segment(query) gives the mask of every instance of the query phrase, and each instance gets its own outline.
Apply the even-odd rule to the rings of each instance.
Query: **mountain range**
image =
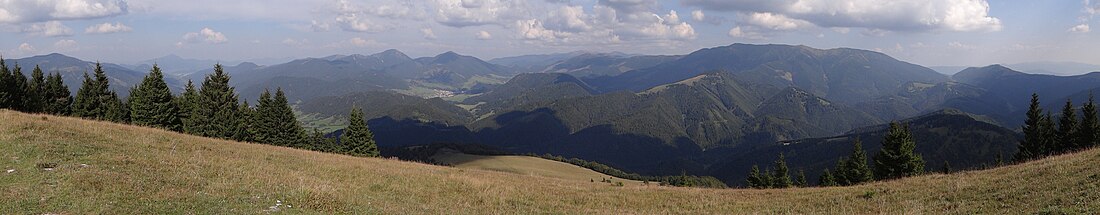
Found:
[[[847,48],[819,49],[804,46],[735,44],[699,50],[685,55],[639,55],[580,52],[500,58],[487,61],[453,52],[414,59],[395,49],[369,55],[344,55],[299,59],[280,64],[262,65],[247,62],[223,66],[243,100],[254,100],[264,90],[283,89],[298,111],[316,118],[341,119],[353,106],[362,108],[381,147],[405,147],[445,142],[482,144],[515,153],[545,153],[594,161],[632,172],[654,175],[694,174],[716,176],[730,184],[739,184],[750,165],[766,163],[780,152],[789,156],[791,167],[817,171],[834,163],[856,137],[865,140],[865,149],[876,150],[884,124],[896,120],[910,124],[918,138],[918,149],[934,166],[944,161],[965,169],[990,164],[996,156],[1010,156],[1019,137],[1017,132],[1031,92],[1040,94],[1045,108],[1053,110],[1071,98],[1079,104],[1094,90],[1100,90],[1100,73],[1069,76],[1027,74],[999,65],[965,69],[951,76],[877,52]],[[12,60],[22,65],[42,65],[47,72],[60,70],[74,93],[81,73],[94,63],[55,54]],[[103,64],[115,90],[123,94],[146,73],[123,65]],[[190,79],[197,85],[213,68],[200,69],[167,78],[175,91]],[[162,66],[211,62],[165,60]]]

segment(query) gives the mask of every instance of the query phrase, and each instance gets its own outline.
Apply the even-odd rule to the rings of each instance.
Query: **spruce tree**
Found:
[[[758,165],[753,165],[750,170],[750,172],[746,180],[748,187],[753,188],[758,188],[758,189],[767,187],[768,186],[764,185],[763,179]]]
[[[919,175],[924,171],[924,162],[920,155],[915,152],[916,144],[911,133],[910,133],[907,125],[902,125],[897,122],[893,122],[882,143],[883,147],[875,157],[874,176],[884,179],[894,179],[904,177]]]
[[[179,117],[179,109],[173,101],[173,96],[163,77],[163,74],[158,66],[154,64],[149,74],[148,73],[140,84],[131,89],[129,100],[130,113],[131,121],[137,125],[157,127],[173,131],[182,131],[182,123]]]
[[[1022,128],[1024,139],[1019,143],[1017,152],[1013,159],[1017,161],[1026,161],[1040,158],[1046,150],[1044,149],[1047,137],[1043,133],[1044,130],[1041,124],[1044,118],[1042,109],[1040,106],[1038,94],[1033,94],[1029,108],[1026,114],[1025,124]]]
[[[798,176],[796,177],[795,184],[798,187],[807,187],[808,185],[807,179],[805,173],[805,171],[800,169],[798,173]]]
[[[849,162],[847,157],[842,157],[837,161],[835,166],[836,170],[832,171],[831,175],[832,175],[834,182],[838,185],[842,185],[846,186],[852,184],[846,177],[845,173],[849,172],[848,169],[848,165],[852,162]]]
[[[45,89],[46,87],[46,81],[43,72],[40,67],[36,65],[32,72],[31,78],[29,83],[26,87],[24,91],[25,98],[23,102],[22,109],[23,111],[33,113],[40,113],[44,112],[44,108],[46,101]]]
[[[1056,150],[1053,151],[1057,154],[1075,150],[1080,147],[1076,140],[1076,135],[1078,127],[1078,123],[1075,109],[1072,100],[1068,100],[1063,108],[1057,127],[1057,134],[1056,136],[1058,139],[1055,143]]]
[[[305,133],[294,114],[284,93],[280,87],[272,98],[270,91],[266,90],[261,94],[256,111],[256,115],[255,119],[257,124],[256,133],[257,142],[266,143],[279,146],[283,146],[299,148],[307,148]]]
[[[1092,92],[1090,93],[1088,101],[1082,106],[1082,119],[1078,131],[1077,140],[1079,144],[1079,148],[1083,148],[1094,147],[1100,145],[1100,121],[1098,117],[1097,109]]]
[[[11,109],[22,111],[26,111],[26,108],[24,106],[27,95],[26,94],[26,90],[28,83],[26,76],[22,73],[21,68],[18,64],[15,64],[13,70],[12,68],[12,73],[9,77],[10,81],[7,86],[7,90],[6,91],[10,93],[10,95],[8,103],[10,103]]]
[[[257,101],[255,111],[253,115],[254,137],[254,142],[275,145],[279,138],[280,131],[277,128],[276,118],[274,115],[274,101],[269,90],[265,89],[261,94]]]
[[[109,80],[104,71],[101,64],[97,62],[95,65],[94,75],[94,79],[86,73],[84,75],[84,81],[78,92],[72,108],[73,115],[80,117],[99,120],[107,120],[117,122],[127,122],[129,117],[129,110],[115,92],[109,90]]]
[[[173,100],[179,109],[179,117],[181,120],[182,128],[183,132],[190,134],[198,134],[194,131],[198,128],[194,123],[193,119],[190,117],[192,112],[196,110],[198,99],[198,93],[192,81],[188,80],[187,84],[183,93]]]
[[[238,112],[240,116],[237,119],[235,127],[236,131],[233,137],[232,136],[233,140],[245,142],[250,142],[255,141],[254,137],[255,129],[253,125],[256,113],[255,109],[250,106],[246,100],[238,108]]]
[[[853,150],[847,159],[843,159],[844,165],[842,166],[838,166],[837,175],[842,175],[837,178],[842,178],[845,180],[838,180],[838,183],[845,185],[855,185],[871,181],[874,179],[872,170],[868,165],[867,157],[866,154],[862,148],[862,141],[857,138],[853,143]]]
[[[344,131],[341,137],[341,143],[343,150],[343,152],[354,156],[367,157],[379,157],[379,151],[372,134],[367,125],[362,112],[358,107],[353,107],[349,117],[350,119],[349,126]]]
[[[241,114],[237,96],[234,91],[234,88],[229,84],[230,76],[224,72],[223,67],[219,64],[215,64],[214,73],[207,75],[204,80],[201,88],[197,93],[196,105],[191,112],[189,120],[190,133],[202,136],[227,139],[231,139],[239,135],[240,123]]]
[[[1057,130],[1056,125],[1053,119],[1052,113],[1048,111],[1043,117],[1040,123],[1041,132],[1044,137],[1043,140],[1043,147],[1042,155],[1047,156],[1056,154],[1058,147],[1058,143]]]
[[[70,90],[63,82],[62,76],[58,73],[53,73],[48,75],[44,92],[46,99],[43,112],[56,115],[69,115],[71,112],[71,106],[73,102],[73,98]]]
[[[948,174],[952,173],[952,168],[949,162],[945,160],[943,164],[943,168],[942,166],[941,171],[943,174]]]
[[[0,109],[9,108],[13,108],[15,105],[12,104],[12,93],[8,90],[12,87],[8,87],[12,84],[12,77],[11,72],[5,60],[0,56]]]
[[[786,163],[784,155],[781,153],[778,158],[775,162],[776,167],[776,171],[773,177],[774,180],[772,184],[774,188],[786,188],[790,187],[793,183],[790,175],[788,167]]]
[[[824,187],[837,186],[839,185],[836,180],[836,179],[832,173],[827,169],[825,169],[822,174],[822,175],[819,179],[818,186]]]

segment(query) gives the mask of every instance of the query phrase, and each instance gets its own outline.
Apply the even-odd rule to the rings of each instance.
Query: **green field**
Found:
[[[778,189],[774,190],[708,189],[649,186],[613,186],[609,184],[495,171],[437,166],[386,159],[362,158],[197,137],[154,129],[69,118],[0,111],[0,205],[0,212],[7,214],[251,214],[275,212],[304,213],[415,214],[514,214],[519,213],[594,214],[943,214],[1100,213],[1100,150],[1092,150],[988,170],[965,172],[947,175],[936,174],[851,187]]]

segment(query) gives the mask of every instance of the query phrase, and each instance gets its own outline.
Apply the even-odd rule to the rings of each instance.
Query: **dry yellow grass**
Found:
[[[634,181],[610,176],[585,168],[567,163],[535,157],[525,156],[490,156],[466,154],[452,150],[441,150],[441,152],[432,157],[433,161],[463,169],[469,169],[486,170],[506,172],[523,175],[536,176],[564,179],[577,182],[602,182],[603,179],[609,179],[613,182],[622,182],[628,186],[646,186],[640,181]]]
[[[1008,167],[948,175],[931,175],[851,187],[833,188],[802,188],[775,190],[709,189],[659,187],[615,187],[604,184],[520,175],[494,171],[469,170],[382,159],[360,158],[190,136],[153,129],[68,118],[0,111],[0,195],[0,212],[34,214],[96,214],[263,213],[274,210],[296,213],[475,214],[524,213],[601,214],[762,214],[789,213],[870,214],[974,214],[1009,214],[1047,212],[1100,213],[1100,150],[1092,150]],[[53,171],[42,170],[50,164],[57,164]]]

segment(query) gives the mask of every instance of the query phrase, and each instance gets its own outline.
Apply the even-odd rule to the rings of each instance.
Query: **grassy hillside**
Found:
[[[580,182],[585,182],[600,181],[611,178],[613,182],[622,182],[630,186],[643,185],[641,181],[633,181],[617,178],[600,173],[593,170],[567,163],[528,156],[492,156],[467,154],[451,150],[444,150],[431,157],[436,162],[453,166],[462,169],[471,169],[486,170],[506,172],[524,175],[537,176],[562,179]]]
[[[0,173],[0,211],[33,214],[57,213],[61,214],[240,213],[260,213],[273,210],[303,213],[418,213],[441,214],[503,213],[637,214],[670,213],[706,214],[733,213],[971,213],[1100,212],[1100,149],[996,169],[947,175],[931,175],[861,186],[838,188],[803,188],[778,190],[702,189],[643,186],[614,187],[603,183],[581,182],[500,172],[444,167],[382,159],[357,158],[254,144],[241,143],[189,136],[152,129],[67,118],[0,111],[0,165],[5,171]]]

